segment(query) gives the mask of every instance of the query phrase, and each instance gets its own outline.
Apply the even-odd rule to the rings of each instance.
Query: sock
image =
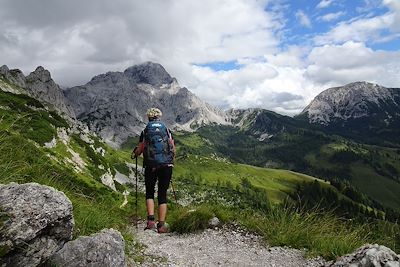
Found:
[[[147,220],[152,221],[156,220],[155,219],[155,216],[153,215],[148,215],[147,218]]]
[[[157,228],[159,228],[163,226],[165,222],[163,221],[159,221],[157,225]]]

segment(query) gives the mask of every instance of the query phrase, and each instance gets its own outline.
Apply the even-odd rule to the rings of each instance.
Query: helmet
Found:
[[[160,109],[156,108],[151,108],[147,110],[147,115],[149,119],[152,118],[158,118],[162,116],[162,113]]]

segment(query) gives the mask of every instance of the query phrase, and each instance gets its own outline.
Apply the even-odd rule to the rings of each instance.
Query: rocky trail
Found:
[[[311,266],[322,266],[326,263],[322,258],[306,259],[304,250],[300,250],[281,247],[269,247],[265,245],[261,237],[240,229],[237,226],[208,229],[199,233],[179,235],[174,233],[162,234],[148,230],[144,231],[144,222],[137,228],[132,229],[137,237],[136,252],[142,262],[130,262],[127,266],[234,266],[285,266],[290,267]]]

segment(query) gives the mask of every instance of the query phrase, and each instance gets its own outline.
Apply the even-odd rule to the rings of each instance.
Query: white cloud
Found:
[[[78,84],[88,80],[90,76],[108,70],[120,70],[134,64],[149,60],[160,62],[174,75],[180,78],[190,70],[182,71],[193,63],[206,63],[212,61],[226,61],[249,57],[255,57],[275,51],[278,42],[274,32],[282,26],[274,15],[264,10],[267,1],[247,0],[211,0],[197,1],[155,0],[144,4],[140,1],[129,1],[117,0],[112,3],[106,0],[78,2],[79,1],[43,0],[40,5],[27,3],[24,9],[19,1],[1,0],[0,20],[5,23],[0,24],[0,50],[2,63],[29,71],[37,65],[43,65],[51,71],[60,83],[68,85]],[[74,71],[78,76],[64,75]]]
[[[328,45],[314,48],[309,55],[309,60],[310,64],[307,68],[306,75],[312,80],[326,86],[341,85],[356,81],[366,81],[375,82],[381,85],[389,87],[399,87],[400,83],[400,78],[397,73],[400,69],[400,52],[382,51],[375,51],[367,47],[362,43],[358,43],[350,41],[340,45]]]
[[[322,0],[322,2],[321,0],[317,6],[317,8],[325,8],[331,5],[333,1],[334,0]]]
[[[50,70],[56,81],[62,85],[78,85],[87,82],[92,76],[109,71],[121,71],[131,65],[150,60],[161,63],[171,75],[175,76],[181,85],[186,87],[205,100],[224,108],[237,107],[262,107],[292,116],[302,110],[316,94],[331,86],[359,80],[375,81],[387,86],[400,87],[399,50],[395,52],[374,51],[364,43],[373,40],[391,40],[400,34],[400,0],[383,0],[383,4],[390,9],[386,14],[373,17],[361,16],[338,24],[326,33],[314,38],[315,43],[292,44],[299,38],[289,27],[287,14],[294,12],[286,2],[247,0],[211,0],[197,1],[159,0],[147,1],[145,5],[139,0],[125,1],[90,0],[84,1],[41,0],[40,5],[33,1],[0,0],[0,64],[6,64],[12,68],[21,68],[26,74],[38,65],[42,65]],[[209,68],[192,65],[235,60],[243,66],[240,70],[216,71]],[[296,16],[303,26],[312,28],[311,20],[304,11],[298,10]],[[339,11],[319,18],[329,21],[339,18]],[[324,0],[319,3],[319,8],[329,7],[334,1]],[[286,39],[289,33],[295,34],[290,41]]]
[[[307,15],[308,14],[305,14],[302,10],[298,10],[295,15],[298,20],[299,20],[300,24],[306,27],[311,28],[311,21]]]
[[[343,43],[348,41],[365,42],[380,42],[384,39],[389,40],[394,38],[398,38],[398,34],[400,33],[400,1],[394,0],[384,0],[383,3],[389,8],[388,12],[382,15],[370,17],[360,17],[354,18],[348,21],[344,21],[339,23],[332,29],[326,33],[315,37],[314,41],[319,45],[334,43]]]
[[[338,12],[325,14],[325,15],[319,17],[319,19],[324,21],[329,22],[336,20],[346,14],[346,12],[342,11],[340,11]]]

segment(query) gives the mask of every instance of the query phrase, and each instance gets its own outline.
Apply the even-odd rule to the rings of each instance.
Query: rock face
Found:
[[[0,242],[0,263],[9,266],[36,266],[46,261],[49,257],[63,246],[63,244],[71,239],[74,223],[72,211],[72,204],[65,194],[50,187],[41,185],[35,183],[21,184],[12,183],[0,186],[0,229],[1,233]]]
[[[171,77],[160,64],[148,62],[143,64],[130,67],[123,72],[110,72],[96,76],[87,84],[67,89],[65,95],[71,103],[78,119],[88,124],[90,128],[98,134],[111,145],[117,146],[124,142],[128,137],[139,134],[147,123],[146,110],[151,107],[159,107],[163,113],[163,121],[171,128],[191,131],[202,125],[212,123],[227,124],[229,120],[226,114],[222,111],[209,105],[197,97],[187,89],[180,87],[175,78]]]
[[[307,121],[315,126],[332,133],[341,135],[366,142],[376,144],[382,144],[391,146],[394,144],[399,144],[400,126],[400,88],[386,88],[375,84],[364,82],[357,82],[340,87],[331,88],[326,90],[317,96],[303,111],[297,118]]]
[[[335,267],[389,267],[400,267],[400,256],[395,254],[393,251],[386,247],[375,244],[376,245],[366,245],[360,248],[353,253],[342,257],[334,263],[324,266]]]
[[[73,267],[84,266],[91,267],[100,266],[121,267],[126,266],[124,252],[125,245],[124,244],[124,240],[120,232],[113,229],[105,229],[99,233],[89,236],[83,236],[73,241],[69,242],[51,258],[51,263],[57,266]]]
[[[165,84],[171,84],[174,80],[166,71],[160,64],[156,64],[151,62],[146,62],[146,63],[130,67],[123,72],[128,77],[134,82],[138,84],[140,83],[149,84],[156,87],[160,87]]]
[[[49,71],[40,66],[26,77],[24,75],[21,70],[15,69],[10,70],[5,65],[0,68],[0,78],[2,77],[16,88],[3,87],[0,89],[16,93],[24,93],[44,103],[52,109],[71,118],[75,118],[74,111],[64,96],[61,88],[52,79]]]
[[[38,100],[49,104],[53,105],[54,109],[58,110],[72,118],[76,117],[75,116],[72,107],[68,103],[63,94],[62,90],[54,81],[51,77],[50,72],[39,65],[35,71],[29,74],[26,78],[26,87],[29,95]]]
[[[4,66],[0,67],[0,75],[2,75],[9,81],[17,86],[21,88],[25,88],[25,77],[21,71],[17,69],[9,70],[9,69],[6,65],[2,65]]]
[[[319,94],[301,113],[307,116],[310,122],[326,125],[337,122],[341,122],[353,119],[372,116],[374,113],[381,112],[385,114],[388,122],[392,121],[394,116],[398,118],[400,111],[400,89],[383,87],[375,84],[364,82],[354,82],[341,87],[336,87],[328,89]]]
[[[262,109],[254,108],[247,109],[229,109],[228,114],[231,118],[232,123],[239,128],[248,132],[257,137],[261,141],[267,140],[276,135],[285,131],[286,129],[291,127],[296,124],[295,120],[293,118],[281,115],[274,112]]]

